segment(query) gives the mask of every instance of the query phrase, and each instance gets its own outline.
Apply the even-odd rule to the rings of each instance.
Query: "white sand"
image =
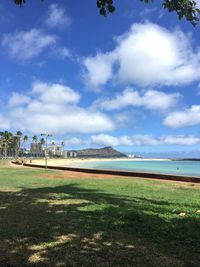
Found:
[[[53,166],[76,166],[80,163],[86,162],[90,162],[107,161],[120,161],[124,160],[129,161],[150,161],[148,160],[155,161],[164,161],[169,160],[171,159],[151,158],[91,158],[87,159],[73,158],[68,158],[64,159],[48,159],[48,165]],[[32,163],[35,164],[41,165],[45,165],[45,159],[32,159]],[[27,164],[28,163],[31,161],[27,160]]]

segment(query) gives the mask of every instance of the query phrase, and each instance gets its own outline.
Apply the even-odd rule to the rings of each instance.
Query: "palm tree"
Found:
[[[38,139],[37,136],[33,136],[32,139],[34,143],[36,143]]]
[[[46,139],[42,138],[41,137],[40,142],[42,146],[45,145],[45,140]]]
[[[15,140],[15,156],[18,157],[21,145],[21,141],[23,134],[21,131],[17,131],[15,135],[14,134]]]
[[[40,141],[41,147],[43,152],[43,147],[45,144],[46,143],[44,138],[41,138]]]
[[[33,145],[33,151],[36,157],[37,151],[37,146],[36,146],[38,138],[36,138],[38,137],[34,135],[32,138],[32,142],[36,145]]]
[[[8,148],[11,143],[13,143],[13,137],[12,133],[11,133],[7,131],[3,132],[0,132],[1,140],[1,145],[4,151],[3,154],[4,152],[4,157],[7,158]]]
[[[23,143],[27,142],[28,140],[28,136],[25,135],[23,138]]]
[[[23,154],[24,156],[24,144],[28,141],[28,137],[29,136],[25,135],[23,137],[22,148]]]
[[[18,131],[17,130],[16,135],[21,136],[24,134],[20,131]]]
[[[1,156],[3,156],[3,133],[5,133],[1,131],[0,134],[0,146]]]

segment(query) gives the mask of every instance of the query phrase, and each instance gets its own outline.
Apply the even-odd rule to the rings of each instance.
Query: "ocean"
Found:
[[[86,168],[102,169],[113,170],[122,170],[131,171],[146,172],[155,173],[172,174],[186,176],[192,176],[199,177],[200,179],[200,161],[189,161],[183,160],[185,161],[156,160],[116,160],[108,161],[104,160],[106,161],[84,161],[80,163],[80,162],[76,165],[77,167]]]

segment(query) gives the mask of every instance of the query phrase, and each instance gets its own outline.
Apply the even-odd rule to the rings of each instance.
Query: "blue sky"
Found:
[[[111,145],[123,151],[150,152],[189,151],[200,150],[200,45],[200,30],[199,26],[195,28],[185,20],[179,21],[175,13],[170,14],[161,8],[160,1],[156,3],[147,5],[138,1],[116,1],[117,12],[105,18],[99,15],[95,0],[81,1],[54,1],[47,0],[43,2],[31,0],[21,8],[16,6],[10,1],[3,1],[0,5],[0,107],[0,130],[8,130],[13,132],[20,130],[31,137],[35,134],[39,135],[43,132],[51,133],[57,142],[64,140],[67,148],[73,148],[105,146]]]

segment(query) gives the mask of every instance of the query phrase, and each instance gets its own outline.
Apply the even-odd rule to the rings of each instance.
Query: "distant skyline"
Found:
[[[200,26],[194,27],[184,19],[180,22],[175,13],[169,13],[161,7],[159,1],[149,5],[136,1],[125,0],[116,2],[117,9],[114,15],[110,15],[106,18],[99,16],[95,1],[89,0],[85,6],[84,1],[79,1],[79,9],[75,0],[63,1],[30,1],[21,8],[15,6],[11,0],[0,3],[0,60],[1,64],[0,77],[0,131],[7,130],[13,132],[19,130],[30,136],[39,135],[43,132],[53,134],[52,139],[59,143],[64,140],[66,149],[76,149],[88,147],[112,146],[121,151],[145,152],[152,153],[190,151],[199,153],[200,147]]]

